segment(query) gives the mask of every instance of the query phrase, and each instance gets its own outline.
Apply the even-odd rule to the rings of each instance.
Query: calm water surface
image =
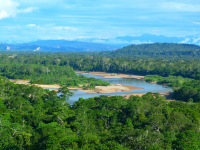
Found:
[[[113,84],[121,84],[131,86],[140,87],[144,89],[128,91],[124,92],[106,93],[87,93],[80,91],[76,90],[72,90],[74,94],[73,96],[69,98],[68,102],[71,104],[72,104],[80,98],[88,98],[96,96],[104,95],[108,96],[115,95],[135,94],[141,93],[156,92],[171,92],[172,90],[171,88],[166,86],[155,84],[149,83],[143,80],[139,79],[120,78],[104,78],[100,76],[96,75],[86,74],[82,73],[82,75],[89,77],[92,77],[106,81]],[[77,74],[79,74],[78,72]]]

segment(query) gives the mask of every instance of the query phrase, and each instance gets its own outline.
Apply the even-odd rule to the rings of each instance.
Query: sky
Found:
[[[139,36],[145,34],[161,35],[169,37],[183,37],[200,35],[200,0],[124,0],[0,0],[0,42],[25,42],[50,39],[64,39],[69,40],[89,38],[105,39],[114,38],[120,36]]]

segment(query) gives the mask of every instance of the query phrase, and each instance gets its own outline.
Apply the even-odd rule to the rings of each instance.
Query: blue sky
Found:
[[[19,42],[24,42],[42,39],[65,39],[69,40],[85,38],[102,38],[107,39],[119,36],[139,36],[143,34],[149,34],[179,37],[193,36],[200,35],[200,0],[129,0],[0,0],[0,42],[6,42],[10,41]]]

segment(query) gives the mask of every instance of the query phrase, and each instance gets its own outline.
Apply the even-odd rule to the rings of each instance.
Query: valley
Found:
[[[155,43],[153,44],[131,45],[114,51],[92,52],[67,52],[61,51],[57,52],[49,51],[44,52],[40,51],[0,51],[0,84],[1,88],[0,95],[0,119],[2,127],[0,141],[0,146],[6,149],[12,149],[13,146],[19,149],[72,149],[102,149],[102,147],[109,149],[147,149],[154,149],[155,145],[159,149],[179,149],[182,145],[182,140],[190,140],[192,147],[199,147],[198,142],[199,137],[200,99],[200,77],[199,46],[195,45],[164,43]]]

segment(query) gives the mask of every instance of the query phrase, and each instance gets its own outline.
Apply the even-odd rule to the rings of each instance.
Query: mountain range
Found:
[[[58,40],[41,40],[37,41],[28,43],[20,44],[8,44],[4,43],[0,44],[0,50],[20,51],[60,51],[77,52],[90,52],[107,51],[114,50],[120,48],[121,48],[125,45],[110,44],[106,44],[87,42],[76,41]]]
[[[79,39],[79,41],[97,42],[98,43],[112,43],[114,44],[119,43],[128,45],[132,44],[136,44],[153,43],[174,43],[191,44],[200,45],[200,34],[192,35],[193,36],[179,37],[169,37],[161,35],[143,34],[144,35],[136,36],[120,36],[112,38],[106,39],[91,38],[89,39],[87,38],[83,39]]]
[[[23,51],[58,51],[79,52],[92,52],[109,51],[119,49],[126,46],[133,44],[157,43],[172,43],[191,44],[200,45],[200,35],[189,36],[185,37],[168,37],[161,35],[144,34],[140,36],[120,36],[113,38],[106,39],[92,38],[88,38],[76,39],[72,41],[66,40],[40,40],[32,42],[26,43],[11,44],[5,43],[0,43],[0,50],[4,50]]]

